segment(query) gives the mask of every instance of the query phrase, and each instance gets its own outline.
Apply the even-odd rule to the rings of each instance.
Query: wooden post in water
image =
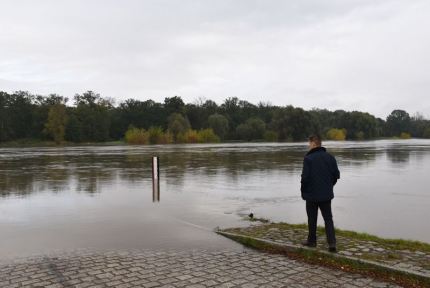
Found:
[[[153,202],[159,202],[160,200],[159,172],[159,157],[155,156],[152,159],[152,174],[153,194]]]

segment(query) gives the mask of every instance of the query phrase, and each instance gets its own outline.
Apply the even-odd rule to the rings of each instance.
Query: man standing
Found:
[[[306,202],[306,208],[308,219],[308,239],[302,243],[305,246],[312,247],[316,247],[317,237],[316,237],[318,209],[319,208],[324,219],[325,225],[325,229],[330,252],[336,252],[336,242],[335,233],[331,208],[331,201],[334,197],[333,188],[340,176],[336,160],[333,156],[326,152],[325,148],[321,146],[321,137],[318,135],[313,135],[309,137],[309,151],[304,158],[303,167],[301,178],[301,193],[302,197]]]

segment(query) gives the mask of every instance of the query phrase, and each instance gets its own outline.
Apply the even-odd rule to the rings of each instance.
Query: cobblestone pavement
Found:
[[[421,251],[399,250],[387,245],[382,245],[372,241],[367,241],[348,238],[337,235],[337,245],[339,250],[339,254],[356,258],[369,260],[390,266],[399,270],[405,270],[419,273],[430,278],[430,253],[427,251]],[[307,236],[307,230],[300,228],[288,228],[288,226],[280,226],[276,224],[255,225],[250,227],[226,229],[225,231],[265,239],[282,244],[288,244],[299,245]],[[317,249],[326,250],[327,246],[325,239],[325,235],[318,231],[318,237],[320,240],[317,245]]]
[[[232,251],[222,251],[218,252],[210,251],[156,251],[138,250],[136,251],[101,252],[77,252],[52,256],[38,257],[25,260],[18,260],[11,263],[5,263],[0,266],[0,287],[175,287],[249,287],[396,287],[395,285],[379,282],[363,276],[306,264],[278,255],[273,255],[250,250],[242,252]]]

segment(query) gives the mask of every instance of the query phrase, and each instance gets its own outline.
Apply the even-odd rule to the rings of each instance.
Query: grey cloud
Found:
[[[343,1],[258,1],[254,0],[232,1],[169,1],[165,0],[143,1],[96,1],[45,1],[1,1],[0,6],[0,90],[27,90],[36,93],[59,93],[70,97],[75,93],[91,89],[119,100],[130,98],[162,100],[167,96],[180,95],[189,103],[201,96],[221,102],[227,97],[236,96],[252,102],[267,101],[280,105],[291,104],[309,109],[313,107],[333,109],[361,109],[383,117],[395,108],[403,108],[411,112],[420,111],[430,118],[430,104],[427,95],[430,91],[429,35],[426,30],[430,23],[427,16],[430,11],[430,4],[425,0],[407,1]]]

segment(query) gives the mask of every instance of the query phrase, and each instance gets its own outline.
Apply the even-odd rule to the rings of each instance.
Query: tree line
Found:
[[[75,95],[70,103],[68,98],[55,94],[45,96],[35,95],[22,91],[12,93],[0,92],[0,142],[14,141],[26,139],[46,141],[82,143],[83,142],[103,142],[123,139],[130,143],[178,143],[231,141],[235,140],[246,141],[304,141],[311,133],[318,133],[326,139],[339,140],[362,140],[386,137],[417,138],[430,138],[430,121],[419,114],[411,116],[407,111],[396,109],[385,119],[378,118],[366,112],[318,109],[307,110],[289,105],[281,107],[261,102],[256,105],[232,96],[219,105],[211,100],[200,100],[193,103],[186,103],[178,96],[165,98],[163,103],[147,100],[128,99],[116,105],[113,99],[103,97],[92,91]]]

